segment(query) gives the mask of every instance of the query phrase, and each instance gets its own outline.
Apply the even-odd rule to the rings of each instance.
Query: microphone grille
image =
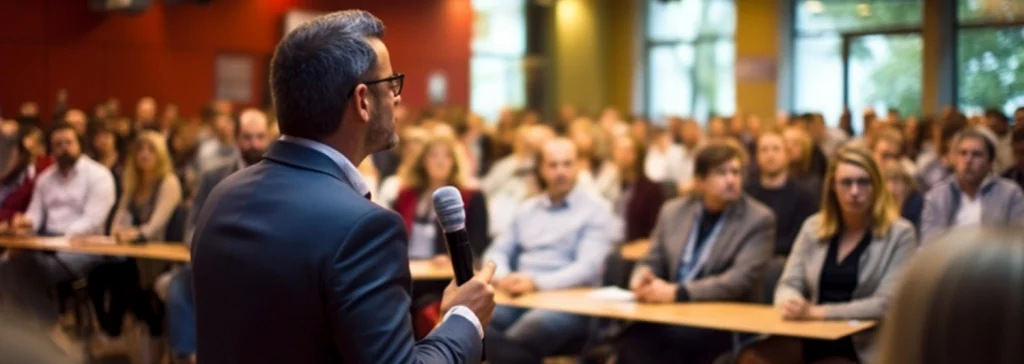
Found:
[[[457,188],[450,186],[446,186],[436,190],[433,194],[433,207],[436,215],[442,228],[445,232],[450,232],[465,228],[466,215],[465,214],[461,193]]]

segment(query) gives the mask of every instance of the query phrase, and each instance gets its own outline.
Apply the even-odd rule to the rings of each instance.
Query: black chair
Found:
[[[184,242],[185,226],[188,214],[188,209],[183,203],[177,206],[168,222],[164,240],[170,242]]]

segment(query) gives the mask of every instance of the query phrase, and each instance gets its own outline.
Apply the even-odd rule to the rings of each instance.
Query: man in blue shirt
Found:
[[[496,240],[486,254],[486,260],[492,260],[498,265],[495,277],[497,290],[513,296],[540,291],[599,285],[601,266],[611,246],[611,237],[608,230],[611,214],[607,206],[597,197],[577,187],[577,148],[567,139],[561,138],[550,141],[544,145],[538,163],[538,181],[543,193],[520,204],[507,231]],[[499,347],[490,344],[488,361],[498,364],[509,362],[540,362],[546,356],[552,354],[567,344],[586,335],[588,321],[585,317],[542,310],[529,310],[500,306],[496,309],[487,338],[497,336],[508,341]],[[513,359],[507,356],[508,346],[518,347],[527,358],[520,356]]]

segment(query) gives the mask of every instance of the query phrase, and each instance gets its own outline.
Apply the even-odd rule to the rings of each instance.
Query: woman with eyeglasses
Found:
[[[775,292],[774,306],[785,320],[881,320],[897,285],[898,276],[911,257],[916,247],[915,233],[912,225],[900,217],[898,208],[886,188],[882,173],[870,153],[863,149],[842,148],[827,168],[821,211],[807,219],[796,239]],[[871,363],[875,345],[875,329],[833,341],[772,337],[753,344],[740,354],[739,363]]]

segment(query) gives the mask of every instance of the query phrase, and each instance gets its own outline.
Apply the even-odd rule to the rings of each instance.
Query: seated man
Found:
[[[545,144],[538,160],[539,183],[544,193],[523,202],[516,211],[509,229],[495,241],[485,255],[485,259],[494,261],[497,265],[495,279],[497,291],[513,296],[535,292],[597,285],[600,280],[600,268],[611,247],[610,235],[608,229],[611,213],[599,197],[591,195],[576,187],[577,177],[577,150],[568,139],[555,139]],[[491,363],[541,363],[543,357],[550,355],[574,340],[586,337],[589,318],[570,314],[539,310],[530,310],[498,306],[486,337],[490,340],[503,340],[502,345],[487,345],[488,359]],[[521,353],[514,353],[516,348],[521,349]]]
[[[776,235],[774,246],[774,255],[784,261],[789,254],[797,235],[804,221],[818,210],[819,203],[812,192],[792,179],[788,173],[789,159],[783,134],[777,131],[767,130],[756,139],[756,158],[758,175],[743,185],[746,193],[769,207],[777,218]],[[781,263],[778,268],[781,272]]]
[[[82,154],[81,137],[70,124],[59,124],[50,133],[50,150],[56,161],[56,166],[49,168],[40,174],[26,213],[14,215],[10,225],[2,228],[20,236],[40,235],[68,237],[103,234],[106,220],[115,202],[115,186],[113,176],[107,168]],[[8,262],[7,272],[34,284],[21,286],[27,289],[16,292],[2,292],[13,288],[0,286],[0,295],[20,295],[25,309],[30,310],[44,327],[56,327],[58,313],[54,302],[49,300],[48,294],[54,285],[87,276],[88,272],[105,261],[104,256],[58,252],[53,256],[47,253],[35,252],[24,252],[16,255]]]
[[[949,229],[961,226],[1024,224],[1024,194],[1014,182],[991,174],[996,155],[996,144],[995,137],[985,130],[977,128],[969,128],[960,133],[954,138],[952,146],[952,156],[954,167],[954,175],[931,188],[925,198],[925,205],[921,219],[921,244],[927,244]]]
[[[745,154],[737,144],[717,140],[708,144],[697,153],[695,160],[695,194],[667,202],[662,209],[651,238],[652,246],[648,256],[639,263],[629,285],[639,301],[649,303],[696,302],[703,301],[758,301],[761,293],[759,282],[765,265],[771,257],[775,240],[775,217],[769,208],[745,195],[742,188]],[[731,347],[731,337],[728,332],[653,324],[635,324],[623,332],[617,363],[706,363]]]

